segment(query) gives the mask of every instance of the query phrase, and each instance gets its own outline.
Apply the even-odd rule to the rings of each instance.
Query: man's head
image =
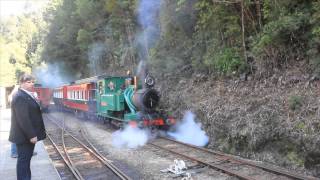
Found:
[[[20,77],[19,81],[21,89],[22,88],[28,91],[33,91],[35,79],[34,77],[28,74],[24,74]]]

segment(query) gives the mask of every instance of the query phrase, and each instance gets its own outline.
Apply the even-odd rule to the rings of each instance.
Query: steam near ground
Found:
[[[182,121],[176,125],[174,132],[168,132],[168,135],[179,141],[197,146],[205,146],[209,142],[209,138],[201,128],[201,124],[195,122],[195,115],[191,112],[187,110]],[[134,128],[128,125],[125,129],[117,131],[112,134],[112,143],[114,147],[121,148],[136,148],[142,146],[147,143],[150,139],[154,138],[151,133],[148,129],[144,129]]]
[[[115,131],[112,135],[112,142],[113,146],[120,148],[124,148],[122,147],[129,148],[136,148],[140,146],[142,146],[147,143],[147,142],[151,136],[150,132],[148,130],[144,129],[135,128],[130,126],[128,126],[124,128],[126,129]]]
[[[174,138],[178,141],[179,141],[197,146],[204,146],[209,142],[209,138],[201,128],[201,123],[196,123],[195,120],[195,116],[191,111],[187,111],[184,116],[183,120],[178,124],[177,123],[176,131],[174,132],[169,132],[168,135]]]

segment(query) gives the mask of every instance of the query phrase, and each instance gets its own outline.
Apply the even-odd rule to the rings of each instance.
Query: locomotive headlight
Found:
[[[147,76],[145,79],[145,84],[149,87],[153,87],[155,84],[155,80],[152,76],[148,75]]]

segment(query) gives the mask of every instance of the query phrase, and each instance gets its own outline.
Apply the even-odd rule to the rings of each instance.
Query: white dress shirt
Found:
[[[36,92],[31,92],[22,88],[19,88],[22,90],[28,94],[28,95],[32,97],[32,99],[34,99],[39,106],[40,106],[40,105],[38,101]]]

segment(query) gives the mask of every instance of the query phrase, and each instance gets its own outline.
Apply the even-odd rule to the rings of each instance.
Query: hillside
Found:
[[[215,149],[253,159],[272,163],[298,170],[305,168],[316,176],[320,177],[320,155],[319,146],[320,142],[319,135],[320,129],[319,116],[320,110],[319,91],[320,81],[316,77],[310,76],[308,73],[288,71],[273,75],[272,77],[259,80],[249,76],[245,79],[237,78],[212,78],[202,74],[193,74],[186,71],[173,74],[159,79],[159,85],[163,99],[163,108],[168,109],[174,114],[183,114],[185,110],[190,109],[195,112],[199,123],[200,122],[210,138],[210,142],[209,147]]]

